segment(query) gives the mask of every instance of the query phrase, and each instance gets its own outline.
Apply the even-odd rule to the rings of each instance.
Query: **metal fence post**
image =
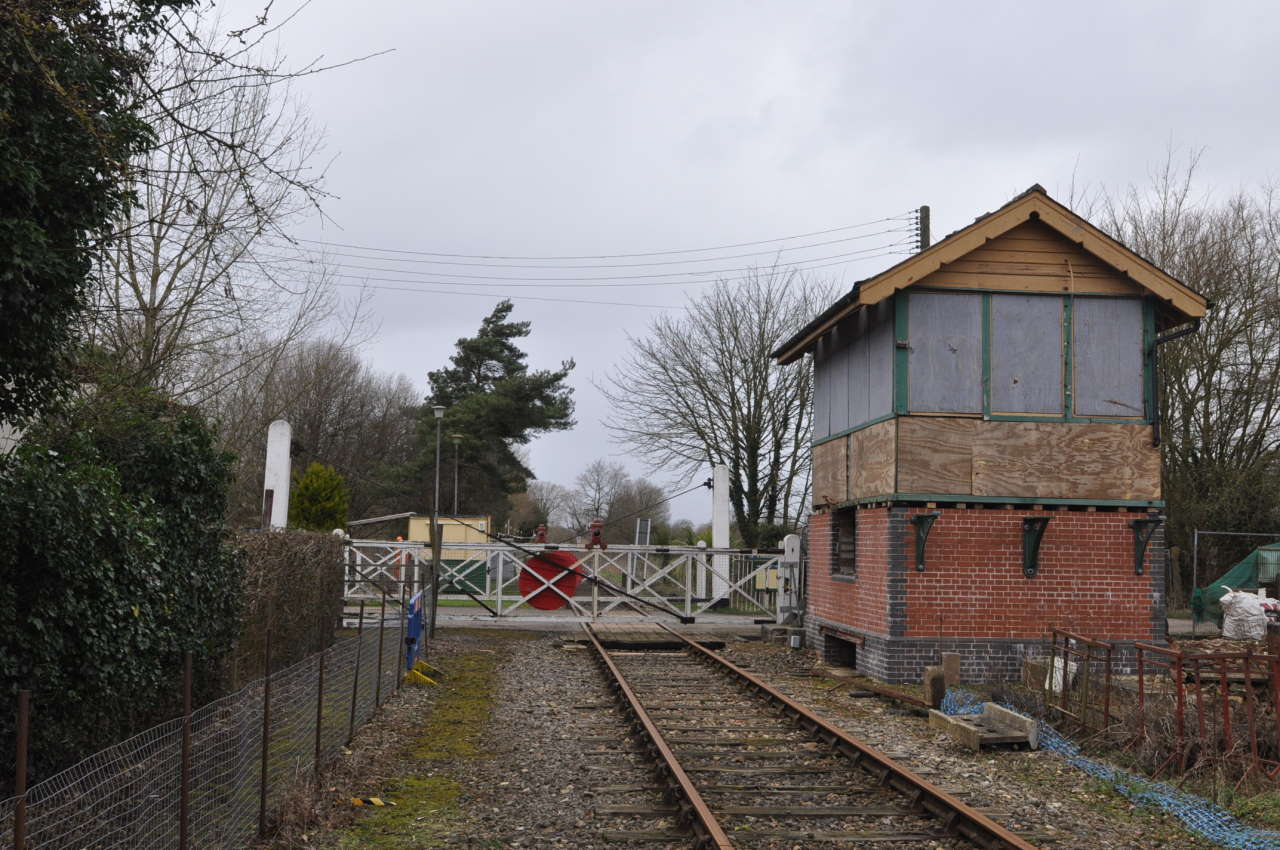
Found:
[[[190,778],[191,770],[192,705],[193,699],[192,689],[193,681],[193,652],[189,650],[184,653],[183,692],[183,720],[181,746],[180,798],[179,819],[179,850],[186,850],[189,846]]]
[[[273,624],[269,613],[268,626],[266,632],[264,650],[263,709],[259,801],[259,837],[265,837],[267,833],[267,808],[270,735],[271,658]]]
[[[395,666],[397,671],[395,682],[395,690],[398,694],[404,675],[400,668],[400,660],[405,652],[407,610],[406,605],[406,587],[402,582],[400,596],[400,629],[397,644],[397,661]]]
[[[26,798],[29,739],[29,712],[30,690],[18,690],[16,741],[16,753],[14,793],[17,798],[14,811],[14,826],[13,833],[15,850],[26,850],[27,802]]]
[[[314,752],[314,771],[318,780],[321,771],[323,715],[325,687],[326,651],[323,647],[319,653],[318,666],[315,729]]]
[[[376,671],[374,711],[375,715],[380,705],[381,685],[383,666],[384,642],[387,596],[385,588],[380,588],[382,596],[382,604],[380,610],[380,619],[378,637],[378,645]]]
[[[359,616],[356,647],[356,656],[354,668],[351,703],[350,708],[348,736],[347,740],[348,746],[354,736],[354,732],[362,646],[362,637],[364,625],[364,617],[365,601],[361,600],[359,606]]]

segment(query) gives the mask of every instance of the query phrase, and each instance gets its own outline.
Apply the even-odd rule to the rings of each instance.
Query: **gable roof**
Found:
[[[858,310],[881,302],[897,291],[912,285],[934,272],[1027,221],[1037,220],[1095,256],[1167,304],[1170,309],[1188,321],[1203,317],[1207,305],[1204,297],[1050,197],[1037,183],[1000,208],[983,216],[924,250],[872,277],[855,283],[853,288],[771,353],[781,365],[792,362],[811,349],[818,339],[842,319]]]

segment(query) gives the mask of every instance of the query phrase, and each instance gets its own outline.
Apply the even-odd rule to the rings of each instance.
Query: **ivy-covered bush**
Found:
[[[113,397],[93,395],[46,419],[27,433],[17,451],[0,459],[0,697],[10,707],[0,708],[0,763],[13,764],[13,706],[18,688],[32,690],[32,766],[34,780],[177,712],[183,651],[195,652],[198,702],[215,695],[225,674],[225,662],[240,628],[242,566],[224,542],[223,517],[230,459],[215,448],[212,432],[197,413],[148,392],[133,391]]]

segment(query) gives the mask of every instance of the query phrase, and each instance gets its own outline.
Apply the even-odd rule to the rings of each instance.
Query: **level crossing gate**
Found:
[[[450,603],[474,603],[495,618],[534,613],[529,601],[554,595],[560,603],[559,611],[538,613],[589,621],[615,616],[676,616],[691,620],[714,609],[775,620],[791,596],[799,595],[803,572],[797,563],[784,563],[782,550],[715,549],[698,547],[611,545],[606,549],[570,545],[491,543],[467,543],[464,548],[443,548],[440,569],[440,599]],[[431,550],[428,544],[410,541],[350,540],[346,547],[346,596],[348,604],[399,598],[403,588],[407,596],[430,585]],[[578,560],[573,568],[583,576],[576,590],[566,593],[556,582],[566,574],[540,575],[525,564],[533,555],[550,551],[569,552]],[[520,590],[520,575],[525,575],[526,590]]]

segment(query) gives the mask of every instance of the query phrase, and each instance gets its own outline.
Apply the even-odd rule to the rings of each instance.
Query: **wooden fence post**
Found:
[[[29,713],[30,690],[18,690],[16,741],[16,753],[14,793],[17,798],[14,811],[14,850],[26,850],[27,816],[27,780],[29,737]]]
[[[179,850],[188,850],[189,844],[190,780],[191,770],[191,763],[193,696],[193,652],[189,650],[184,653],[183,692],[183,720],[181,746],[179,830]]]
[[[263,708],[259,801],[259,837],[265,837],[267,833],[267,808],[270,731],[271,662],[271,657],[273,625],[269,614],[265,638],[264,659]]]
[[[364,622],[365,601],[361,599],[359,607],[359,617],[357,635],[357,645],[354,669],[347,744],[349,745],[354,736],[354,732],[358,691],[362,643],[362,637]]]

